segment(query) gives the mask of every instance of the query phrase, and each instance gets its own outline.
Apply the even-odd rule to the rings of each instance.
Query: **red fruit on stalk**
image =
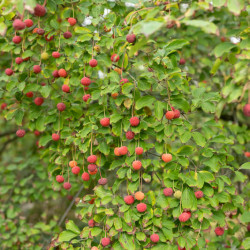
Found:
[[[97,160],[97,156],[95,155],[90,155],[87,159],[88,162],[91,163],[95,163]]]
[[[64,189],[69,190],[71,188],[71,184],[69,182],[65,182],[63,185]]]
[[[96,59],[92,59],[89,61],[89,65],[92,67],[96,67],[98,64],[97,60]]]
[[[111,57],[111,61],[114,62],[118,62],[120,58],[119,55],[115,54],[114,53]]]
[[[63,86],[62,84],[62,91],[66,93],[69,93],[70,91],[70,87],[68,85],[64,84]]]
[[[74,26],[76,24],[77,20],[74,18],[70,17],[69,19],[68,17],[68,21],[71,26]]]
[[[61,175],[57,175],[56,177],[56,181],[59,183],[63,183],[64,181],[64,177]]]
[[[27,92],[26,95],[27,97],[32,98],[33,96],[33,92],[31,91],[29,92]]]
[[[1,110],[3,110],[7,107],[7,103],[2,103],[1,106]]]
[[[125,146],[123,146],[119,148],[119,154],[122,155],[126,155],[128,152],[128,148]]]
[[[217,236],[222,236],[224,233],[224,228],[222,227],[216,227],[214,231]]]
[[[139,125],[140,121],[138,117],[135,116],[135,117],[130,118],[130,122],[131,126],[135,127]]]
[[[81,84],[84,86],[88,86],[92,83],[91,82],[90,78],[87,77],[83,77],[81,80]]]
[[[87,94],[83,96],[83,101],[86,102],[87,102],[90,97],[91,97],[90,94]]]
[[[250,104],[246,104],[243,108],[243,112],[246,117],[249,117],[250,115]]]
[[[131,195],[126,196],[124,198],[124,202],[128,205],[130,205],[134,203],[134,197]]]
[[[175,115],[174,111],[167,111],[165,115],[165,116],[168,120],[172,120],[173,119]]]
[[[101,243],[103,247],[105,247],[109,245],[110,243],[111,242],[109,238],[102,238]]]
[[[89,164],[88,166],[88,170],[92,172],[96,170],[97,168],[98,167],[94,164]]]
[[[132,165],[133,169],[136,170],[140,170],[142,166],[142,163],[139,161],[137,160],[133,162]]]
[[[22,41],[22,38],[19,36],[14,36],[12,39],[13,43],[18,44]]]
[[[142,147],[138,147],[135,149],[135,153],[138,155],[144,154],[143,153],[143,148]]]
[[[42,97],[38,97],[34,99],[34,102],[37,106],[41,106],[43,104],[44,100]]]
[[[250,157],[250,152],[246,152],[243,154],[247,157]]]
[[[37,4],[35,8],[34,9],[34,15],[39,17],[43,17],[46,13],[46,8],[44,6]]]
[[[114,153],[116,156],[120,156],[121,155],[119,151],[120,149],[121,148],[117,147],[114,149]]]
[[[63,35],[65,39],[68,39],[72,37],[72,33],[68,31],[63,34]]]
[[[76,166],[71,169],[72,173],[76,175],[80,173],[80,167]]]
[[[95,225],[95,223],[93,219],[90,219],[88,222],[88,226],[90,227],[94,227]]]
[[[54,51],[56,52],[52,52],[52,56],[55,58],[60,58],[61,55],[60,54],[58,51]]]
[[[21,129],[20,129],[16,131],[16,135],[19,137],[24,137],[26,133],[25,130]]]
[[[191,215],[191,213],[185,212],[183,212],[179,217],[179,221],[181,222],[185,222],[190,219]]]
[[[186,62],[187,61],[183,58],[181,58],[179,62],[180,65],[184,65]]]
[[[58,103],[57,105],[57,109],[60,111],[64,111],[66,109],[66,105],[63,103]]]
[[[173,192],[173,189],[171,188],[165,188],[163,191],[164,195],[167,197],[172,196]]]
[[[100,121],[100,124],[104,127],[108,127],[110,124],[110,119],[106,117],[104,119],[103,117]]]
[[[15,60],[16,64],[18,64],[18,65],[22,63],[23,61],[23,59],[21,57],[17,57]]]
[[[25,29],[25,25],[26,26],[24,22],[23,21],[19,19],[15,19],[13,23],[13,26],[15,30],[21,30]]]
[[[203,192],[201,191],[196,191],[195,194],[196,198],[199,199],[203,197]]]
[[[36,75],[37,74],[41,72],[41,67],[38,65],[34,65],[33,67],[33,71]]]
[[[5,71],[5,74],[9,76],[11,76],[14,72],[11,68],[7,68]]]
[[[122,78],[120,81],[120,82],[123,86],[124,84],[129,82],[130,81],[126,78]]]
[[[88,181],[90,178],[89,174],[85,172],[84,172],[81,177],[83,181]]]
[[[141,213],[146,211],[147,209],[147,205],[144,203],[139,203],[137,206],[137,211]]]
[[[67,73],[65,69],[59,69],[58,71],[58,75],[61,77],[65,78],[67,75]]]
[[[44,29],[38,28],[36,31],[36,32],[38,35],[42,35],[46,32],[45,31]]]
[[[35,130],[34,133],[37,137],[38,136],[40,135],[40,132],[37,130]]]
[[[134,34],[128,34],[126,37],[127,42],[131,43],[131,44],[135,43],[136,39],[136,35]]]
[[[58,73],[58,70],[54,70],[52,74],[54,78],[59,78],[60,77]]]
[[[52,140],[54,141],[58,141],[60,139],[60,135],[58,134],[53,133],[52,136]]]
[[[154,243],[157,243],[159,240],[159,235],[157,234],[153,234],[150,236],[150,240]]]
[[[102,178],[98,180],[98,183],[101,185],[106,185],[107,183],[107,178]]]
[[[170,154],[166,154],[168,153],[162,155],[162,160],[165,162],[170,162],[172,159],[172,155]]]
[[[130,131],[129,131],[127,132],[126,133],[126,137],[128,140],[132,140],[133,139],[135,135],[134,132]]]
[[[27,19],[25,20],[24,21],[24,22],[27,28],[28,27],[32,27],[33,25],[33,21],[31,19]]]

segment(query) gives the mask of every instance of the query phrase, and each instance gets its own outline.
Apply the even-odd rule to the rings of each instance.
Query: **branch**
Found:
[[[0,137],[2,137],[16,133],[16,129],[15,131],[8,131],[0,134]]]

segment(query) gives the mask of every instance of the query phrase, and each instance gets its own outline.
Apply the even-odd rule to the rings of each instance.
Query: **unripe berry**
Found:
[[[55,51],[56,52],[52,52],[52,56],[55,58],[60,58],[60,56],[61,56],[59,52]]]
[[[15,19],[13,23],[13,26],[15,30],[21,30],[25,29],[25,23],[19,19]]]
[[[131,195],[126,196],[124,198],[124,202],[128,205],[130,205],[134,203],[134,197]]]
[[[47,60],[49,58],[49,54],[47,52],[43,52],[41,55],[41,59],[43,60]]]
[[[90,155],[87,159],[88,162],[90,163],[94,163],[98,160],[97,159],[96,155]]]
[[[134,34],[128,34],[126,37],[127,42],[131,43],[131,44],[135,43],[136,39],[136,35]]]
[[[63,86],[62,84],[62,91],[66,93],[69,93],[70,91],[70,87],[68,85],[64,84]]]
[[[128,140],[132,140],[133,139],[135,135],[134,132],[130,131],[129,131],[127,132],[126,133],[126,137]]]
[[[61,175],[57,175],[56,177],[56,181],[59,183],[63,183],[64,181],[64,177]]]
[[[201,191],[196,191],[195,194],[196,198],[199,199],[203,197],[203,192]]]
[[[26,133],[25,130],[21,129],[20,129],[16,131],[16,135],[19,137],[24,137]]]
[[[119,59],[119,55],[115,54],[114,53],[111,57],[111,61],[114,62],[118,62],[120,58]]]
[[[118,93],[115,93],[111,94],[111,96],[114,100],[115,99],[117,98],[119,94]]]
[[[71,169],[72,173],[76,175],[80,173],[80,167],[76,166]]]
[[[135,199],[140,201],[144,199],[145,196],[143,192],[139,191],[135,193]]]
[[[97,60],[96,59],[92,59],[89,61],[89,65],[92,67],[96,67],[98,64]]]
[[[85,86],[89,86],[91,83],[91,82],[90,78],[86,77],[83,77],[81,80],[81,84]]]
[[[165,162],[170,162],[172,159],[172,155],[170,154],[166,154],[168,153],[162,155],[162,160]]]
[[[165,116],[168,120],[172,120],[173,119],[175,115],[174,111],[167,111],[165,115]]]
[[[90,94],[87,94],[83,96],[83,101],[86,102],[87,102],[90,97],[91,97]]]
[[[76,23],[77,22],[75,18],[70,17],[69,19],[68,17],[68,21],[71,26],[74,26]]]
[[[88,222],[88,226],[90,227],[94,227],[95,225],[95,223],[93,219],[90,219]]]
[[[101,243],[103,247],[105,247],[109,245],[110,243],[110,239],[108,238],[102,238]]]
[[[105,117],[106,118],[102,118],[100,121],[100,124],[104,127],[108,127],[110,124],[110,119]]]
[[[53,133],[52,136],[52,140],[54,141],[58,141],[60,139],[60,135],[58,134]]]
[[[33,68],[34,73],[37,74],[41,72],[41,67],[38,65],[34,65]]]
[[[119,154],[122,155],[126,155],[128,152],[128,148],[125,146],[123,146],[119,148]]]
[[[243,112],[246,117],[249,117],[250,115],[250,104],[246,104],[243,108]]]
[[[65,78],[67,75],[67,73],[65,69],[59,69],[58,71],[58,75],[61,77]]]
[[[7,68],[5,71],[5,74],[9,76],[10,76],[14,73],[12,69],[11,68]]]
[[[104,185],[107,184],[107,178],[102,178],[98,180],[98,182],[100,185]]]
[[[180,199],[182,195],[182,192],[178,190],[176,192],[175,190],[174,196],[175,198]]]
[[[25,20],[24,21],[24,22],[27,28],[28,27],[32,27],[33,25],[33,21],[31,19],[27,19]]]
[[[168,196],[172,196],[173,192],[172,188],[165,188],[163,191],[164,195],[168,197]]]
[[[72,33],[68,31],[63,34],[63,35],[65,39],[68,39],[72,37]]]
[[[17,57],[15,60],[16,64],[18,64],[18,65],[22,63],[23,61],[23,59],[21,57]]]
[[[137,160],[133,162],[132,165],[132,166],[134,170],[138,170],[141,169],[142,165],[143,164],[139,161]]]
[[[33,96],[33,92],[31,91],[29,92],[27,92],[26,95],[27,97],[32,98]]]
[[[70,167],[72,168],[76,166],[77,166],[77,162],[75,161],[70,161],[69,164]]]
[[[138,155],[144,154],[143,153],[143,148],[142,147],[138,147],[135,149],[135,153]]]
[[[150,236],[150,240],[155,243],[157,243],[159,240],[159,235],[157,234],[153,234]]]
[[[88,181],[90,178],[89,174],[85,172],[84,172],[81,177],[83,181]]]
[[[146,211],[147,209],[147,205],[144,203],[139,203],[137,206],[137,211],[141,213]]]
[[[69,190],[71,188],[71,184],[69,182],[65,182],[63,185],[64,189]]]
[[[57,109],[60,111],[64,111],[66,109],[66,105],[63,103],[58,103],[57,105]]]
[[[135,117],[130,118],[130,122],[131,126],[135,127],[139,125],[140,121],[138,117],[135,116]]]
[[[41,106],[43,104],[44,100],[42,97],[38,97],[34,99],[34,102],[37,106]]]
[[[14,36],[12,39],[13,43],[18,44],[22,41],[22,38],[19,36]]]
[[[216,227],[214,231],[217,236],[220,236],[224,234],[224,228],[222,227]]]

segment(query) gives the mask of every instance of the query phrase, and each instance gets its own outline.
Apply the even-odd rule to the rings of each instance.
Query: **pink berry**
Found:
[[[58,134],[53,133],[52,136],[52,140],[57,141],[60,139],[60,135]]]
[[[61,175],[57,175],[56,177],[56,181],[59,183],[63,183],[64,181],[64,177]]]

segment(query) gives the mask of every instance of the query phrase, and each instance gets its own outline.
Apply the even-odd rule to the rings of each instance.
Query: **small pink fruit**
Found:
[[[120,81],[120,82],[123,86],[124,84],[129,82],[130,81],[126,78],[122,78]]]
[[[16,131],[16,135],[19,137],[24,137],[26,133],[25,130],[21,129],[20,129]]]
[[[21,30],[25,29],[25,23],[19,19],[15,19],[13,23],[13,26],[15,30]]]
[[[214,230],[216,235],[219,236],[223,235],[224,233],[224,228],[222,227],[216,227],[215,230]]]
[[[90,155],[87,159],[88,162],[91,163],[95,163],[97,160],[97,156],[95,155]]]
[[[109,245],[110,243],[111,242],[109,238],[102,238],[101,243],[103,247],[105,247]]]
[[[69,182],[65,182],[63,185],[64,189],[69,190],[71,188],[71,184]]]
[[[135,116],[135,117],[130,118],[130,122],[131,126],[135,127],[139,125],[140,121],[138,117]]]
[[[12,40],[14,42],[12,43],[19,44],[22,40],[23,39],[19,36],[14,36]]]
[[[77,20],[74,18],[70,17],[69,19],[68,17],[68,21],[71,26],[74,26],[76,24]]]
[[[139,203],[137,206],[137,211],[141,213],[146,211],[147,209],[147,205],[144,203]]]
[[[63,86],[62,84],[62,91],[66,93],[69,93],[70,91],[70,87],[68,85],[64,84]]]
[[[134,170],[140,170],[142,166],[142,163],[139,161],[137,160],[133,162],[132,165]]]
[[[165,162],[170,162],[172,159],[172,155],[170,154],[166,154],[168,153],[162,155],[162,160]]]
[[[130,205],[134,203],[134,197],[131,195],[126,196],[124,198],[124,202],[128,205]]]
[[[38,97],[34,99],[34,102],[37,106],[41,106],[43,104],[44,100],[42,97]]]
[[[171,196],[172,196],[173,192],[173,189],[171,188],[165,188],[163,191],[164,195],[168,197]]]
[[[183,212],[179,217],[179,221],[181,222],[185,222],[190,219],[191,215],[191,213],[185,212]]]
[[[87,94],[83,96],[83,101],[86,102],[87,102],[90,97],[91,97],[90,94]]]
[[[18,65],[22,63],[23,61],[23,59],[21,57],[17,57],[15,60],[16,64],[18,64]]]
[[[57,109],[60,111],[64,111],[66,109],[66,105],[63,103],[58,103],[57,105]]]
[[[81,175],[83,176],[81,177],[83,181],[88,181],[90,178],[89,174],[85,172]]]
[[[119,55],[115,54],[114,53],[111,57],[111,61],[114,62],[118,62],[120,58]]]
[[[58,73],[58,70],[54,70],[52,74],[54,78],[59,78],[60,77]]]
[[[34,73],[37,74],[41,72],[41,67],[38,65],[34,65],[33,68]]]
[[[90,219],[88,222],[88,226],[90,227],[94,227],[95,225],[95,223],[93,219]]]
[[[142,147],[138,147],[135,149],[135,153],[138,155],[144,154],[143,153],[143,148]]]
[[[57,175],[56,177],[56,181],[59,183],[63,183],[64,181],[64,177],[61,175]]]
[[[127,132],[126,133],[126,137],[128,140],[132,140],[133,139],[135,135],[134,132],[130,131],[129,131]]]
[[[89,65],[92,67],[96,67],[98,64],[97,60],[96,59],[92,59],[89,61]]]
[[[31,91],[29,92],[27,92],[26,95],[27,97],[32,98],[33,96],[33,92]]]
[[[52,56],[55,58],[60,58],[60,56],[61,56],[59,52],[56,51],[52,53]]]
[[[72,173],[76,175],[80,173],[80,167],[76,166],[71,169]]]
[[[246,104],[243,108],[243,112],[246,117],[249,117],[250,115],[250,104]]]
[[[87,77],[83,77],[81,80],[81,84],[84,86],[88,86],[92,83],[91,82],[90,78]]]
[[[128,148],[125,146],[121,146],[123,147],[120,147],[118,152],[119,152],[120,155],[126,155],[128,152]]]
[[[131,44],[135,43],[136,39],[136,35],[134,34],[128,34],[126,37],[127,42],[131,43]]]
[[[106,117],[104,119],[103,117],[100,121],[100,124],[104,127],[108,127],[110,124],[110,119]]]
[[[33,25],[33,21],[31,19],[27,19],[25,20],[24,21],[24,22],[27,28],[28,27],[32,27]]]
[[[196,198],[199,199],[203,197],[203,192],[201,191],[196,191],[195,194]]]
[[[14,73],[12,69],[11,68],[7,68],[5,71],[5,74],[9,76],[10,76]]]
[[[165,116],[168,120],[172,120],[173,119],[175,115],[174,111],[167,111],[165,115]]]
[[[159,235],[157,234],[153,234],[150,236],[150,240],[155,243],[157,243],[159,240]]]
[[[37,4],[35,8],[34,9],[34,15],[40,17],[44,16],[46,13],[46,8],[44,6]]]
[[[60,139],[60,135],[58,134],[53,133],[52,136],[52,140],[54,141],[58,141]]]
[[[184,65],[186,62],[184,58],[181,58],[179,62],[180,65]]]
[[[65,39],[68,39],[72,37],[72,33],[68,31],[66,31],[63,35]]]
[[[67,75],[67,73],[65,69],[59,69],[58,71],[58,75],[61,77],[65,78]]]

